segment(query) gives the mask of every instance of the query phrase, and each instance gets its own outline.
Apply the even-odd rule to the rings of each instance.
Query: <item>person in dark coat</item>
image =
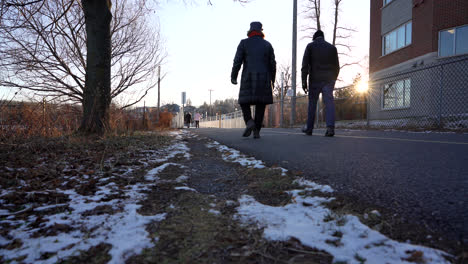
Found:
[[[185,122],[187,126],[187,128],[190,128],[190,125],[192,121],[192,117],[190,113],[188,112],[187,112],[184,118],[185,120]]]
[[[243,134],[244,137],[249,137],[253,130],[255,138],[260,138],[260,130],[262,126],[266,104],[273,104],[272,87],[275,81],[276,73],[276,62],[273,47],[268,41],[264,40],[264,36],[261,22],[251,22],[250,29],[247,33],[248,38],[241,40],[236,52],[232,69],[231,78],[232,84],[236,85],[239,71],[242,65],[243,67],[240,86],[238,103],[240,104],[242,110],[246,128]],[[253,121],[250,106],[255,104],[255,118]]]
[[[301,71],[302,75],[302,86],[304,91],[309,97],[307,124],[303,127],[302,131],[307,135],[312,135],[315,118],[315,111],[320,93],[322,93],[322,97],[324,101],[327,129],[325,136],[333,137],[335,133],[334,131],[335,125],[335,108],[333,94],[334,87],[340,70],[339,60],[336,47],[325,41],[323,32],[319,30],[313,35],[313,42],[309,43],[306,48],[303,59]],[[307,80],[309,85],[307,85]]]

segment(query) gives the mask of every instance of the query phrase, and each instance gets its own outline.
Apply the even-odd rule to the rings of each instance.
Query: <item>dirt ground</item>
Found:
[[[2,191],[0,208],[35,231],[32,236],[45,237],[90,228],[57,224],[44,227],[45,218],[51,215],[74,211],[69,207],[70,197],[58,190],[74,189],[78,195],[94,197],[102,187],[112,183],[117,186],[116,191],[106,195],[101,201],[125,200],[128,195],[125,191],[125,186],[147,183],[148,170],[169,163],[158,174],[158,183],[141,190],[144,194],[137,212],[145,217],[165,213],[164,220],[151,222],[145,227],[154,245],[126,259],[126,263],[333,263],[333,257],[328,253],[303,245],[299,240],[292,238],[288,241],[272,241],[264,238],[263,229],[253,224],[240,223],[236,218],[239,197],[248,194],[264,205],[279,206],[287,204],[294,198],[285,191],[304,188],[293,182],[299,172],[284,172],[274,166],[262,168],[253,168],[226,161],[220,152],[207,146],[210,139],[186,135],[183,140],[189,149],[190,159],[180,153],[163,161],[155,158],[148,158],[148,153],[171,145],[174,139],[166,133],[138,133],[131,135],[90,140],[83,138],[39,139],[25,143],[0,143],[0,184]],[[398,222],[378,217],[366,217],[372,205],[354,204],[353,200],[338,194],[335,201],[327,206],[338,212],[355,214],[366,224],[395,239],[404,240],[416,233],[423,237],[432,232],[421,227],[410,230],[401,227]],[[112,245],[103,242],[70,257],[57,259],[56,263],[107,263],[111,258]],[[110,206],[106,204],[81,212],[81,217],[118,214],[124,210],[122,206]],[[448,260],[454,263],[463,263],[466,259],[466,250],[449,243],[429,246],[442,249],[459,256]],[[7,239],[13,239],[12,232],[20,227],[0,216],[1,236]],[[14,239],[8,244],[0,245],[0,251],[20,249],[25,241]],[[0,255],[0,262],[25,262],[26,257],[20,254],[13,259]],[[52,259],[58,252],[42,253],[41,260]],[[416,252],[407,261],[420,263],[421,259]],[[315,192],[310,195],[329,197],[327,193]],[[33,209],[50,205],[52,208],[38,211]],[[337,233],[337,240],[329,242],[339,244],[340,237]],[[355,261],[367,263],[357,256]],[[94,230],[87,230],[91,237]]]

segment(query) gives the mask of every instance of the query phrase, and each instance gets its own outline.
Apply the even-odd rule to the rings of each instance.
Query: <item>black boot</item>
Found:
[[[251,119],[247,122],[246,127],[242,136],[245,137],[249,137],[254,129],[255,127],[255,122]]]
[[[304,125],[301,130],[302,132],[309,136],[313,135],[312,134],[312,129],[308,130],[310,129],[307,129],[307,125]]]
[[[254,137],[253,135],[254,139],[259,139],[260,137],[260,130],[256,128],[252,131],[254,132]]]
[[[335,135],[334,128],[335,127],[328,127],[326,132],[325,135],[327,137],[333,137]]]

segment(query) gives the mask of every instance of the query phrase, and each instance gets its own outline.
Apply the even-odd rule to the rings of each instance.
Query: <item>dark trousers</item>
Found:
[[[254,120],[255,124],[257,130],[260,131],[263,121],[265,110],[266,105],[264,104],[256,104],[255,107],[255,116]],[[242,110],[244,120],[246,124],[249,120],[253,119],[252,116],[251,109],[249,104],[242,104],[240,105]]]
[[[326,123],[327,127],[333,127],[334,129],[335,123],[335,107],[333,93],[335,82],[331,81],[329,82],[316,82],[310,83],[309,88],[309,100],[308,109],[307,130],[312,131],[314,126],[317,103],[320,93],[322,93],[322,97],[325,105],[325,115]]]
[[[196,128],[199,128],[199,121],[197,120],[196,119],[195,124]]]

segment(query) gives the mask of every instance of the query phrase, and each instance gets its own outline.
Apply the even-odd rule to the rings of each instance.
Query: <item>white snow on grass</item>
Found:
[[[154,181],[159,180],[159,177],[156,177],[158,174],[169,166],[180,166],[180,164],[174,163],[165,163],[163,164],[150,170],[145,176],[145,180],[150,181]]]
[[[287,169],[280,167],[275,168],[281,170],[282,174],[282,176],[287,176],[287,174],[285,174],[289,171]]]
[[[178,177],[178,179],[177,177],[175,181],[178,183],[181,183],[186,181],[190,178],[188,176],[182,175]]]
[[[228,206],[232,206],[236,205],[236,202],[231,200],[226,200],[225,204]]]
[[[221,152],[223,160],[234,163],[238,163],[242,165],[243,166],[250,168],[258,168],[260,169],[265,168],[265,164],[261,161],[251,157],[247,157],[246,155],[242,154],[237,150],[228,147],[220,144],[215,141],[207,144],[205,145],[209,148],[215,148],[220,152]]]
[[[221,212],[217,210],[213,209],[209,209],[208,212],[215,215],[221,215]]]
[[[179,186],[181,187],[176,187],[173,189],[178,190],[184,190],[198,192],[194,189],[186,186]]]
[[[260,228],[264,228],[264,235],[266,239],[286,241],[293,237],[299,240],[305,245],[325,251],[334,256],[334,262],[360,263],[363,258],[368,263],[413,263],[405,260],[410,257],[413,252],[419,251],[423,253],[424,263],[450,263],[443,257],[450,255],[442,251],[421,246],[413,245],[392,240],[378,232],[361,223],[356,216],[348,215],[338,215],[324,206],[323,203],[333,200],[333,198],[303,196],[307,190],[330,193],[334,191],[329,185],[321,185],[303,178],[298,178],[293,182],[304,187],[304,190],[295,190],[288,192],[293,196],[292,203],[279,208],[262,204],[256,201],[253,197],[246,195],[242,196],[239,200],[240,205],[237,209],[236,219],[246,223],[256,222]],[[235,150],[214,141],[205,145],[209,148],[214,148],[221,152],[224,160],[231,162],[236,162],[247,167],[265,168],[264,162],[248,157]],[[282,175],[286,175],[287,169],[278,168],[282,170]],[[370,212],[377,216],[381,215],[376,211]],[[231,201],[225,202],[229,205],[235,204]]]
[[[72,190],[68,190],[62,193],[68,194],[71,200],[68,204],[71,210],[66,212],[52,215],[44,216],[45,223],[41,224],[40,228],[52,227],[57,224],[70,226],[73,231],[60,233],[56,235],[33,237],[34,233],[41,229],[32,227],[25,221],[17,221],[23,224],[21,227],[10,232],[10,236],[23,242],[20,248],[10,250],[0,249],[0,254],[7,259],[11,259],[23,256],[26,263],[33,263],[39,261],[43,263],[54,263],[69,256],[76,255],[81,250],[86,250],[101,243],[111,244],[112,248],[109,252],[112,258],[109,263],[122,263],[128,256],[140,253],[142,249],[152,246],[152,242],[149,238],[144,226],[153,221],[162,221],[166,214],[161,214],[150,216],[143,216],[136,212],[142,206],[136,203],[146,195],[139,192],[142,188],[137,185],[128,187],[124,191],[127,198],[123,200],[116,199],[106,202],[100,201],[103,195],[89,196],[83,196]],[[87,211],[103,205],[110,206],[118,212],[114,214],[82,215]],[[57,254],[45,260],[41,260],[41,255],[48,252]],[[99,188],[103,190],[112,188],[115,184],[110,184]],[[111,193],[113,190],[106,190],[105,193]],[[27,222],[32,222],[36,219],[31,219]]]
[[[321,185],[311,181],[307,180],[303,178],[299,178],[295,180],[294,179],[294,183],[297,183],[298,185],[306,187],[305,190],[313,190],[320,191],[326,193],[332,193],[333,191],[333,189],[328,185]]]
[[[10,212],[8,210],[0,209],[0,216],[3,216],[10,215]]]
[[[47,210],[58,207],[66,206],[69,204],[63,203],[59,204],[56,204],[52,205],[42,206],[34,208],[34,211],[42,211]]]
[[[0,224],[9,224],[19,227],[10,231],[6,237],[0,236],[0,245],[6,245],[17,239],[21,240],[22,245],[12,250],[0,249],[0,254],[6,262],[24,256],[24,263],[55,263],[67,258],[78,254],[102,243],[106,243],[112,246],[109,252],[111,259],[108,263],[124,263],[130,256],[141,253],[143,249],[153,246],[157,239],[151,239],[146,229],[146,225],[155,221],[161,221],[166,217],[165,213],[147,216],[139,214],[138,210],[141,206],[139,202],[147,196],[145,192],[158,183],[158,174],[170,165],[184,167],[175,163],[167,163],[150,170],[144,178],[147,182],[132,184],[123,187],[111,182],[103,186],[99,186],[97,192],[93,195],[80,195],[74,189],[64,190],[57,189],[56,192],[66,194],[71,201],[65,204],[45,205],[34,209],[33,211],[42,211],[61,206],[69,206],[66,212],[43,216],[44,222],[37,227],[33,225],[37,218],[33,214],[26,220],[14,220],[14,215],[7,210],[0,210],[0,214],[11,215],[5,220],[0,220]],[[172,145],[161,151],[148,153],[148,160],[163,162],[180,154],[186,158],[190,159],[189,149],[185,143],[180,141],[181,137],[179,132],[176,136],[176,144]],[[63,227],[70,227],[63,230],[58,229],[56,233],[34,235],[39,231],[49,227],[52,231],[56,226]],[[116,177],[125,177],[134,170],[128,167],[107,180]],[[123,191],[122,198],[116,198],[108,201],[104,200],[109,195],[118,194]],[[113,211],[93,212],[98,206]],[[14,191],[2,190],[0,196],[6,195]],[[42,259],[45,253],[52,256],[46,259]],[[196,190],[186,187],[179,187],[183,189]],[[33,205],[25,204],[26,209]]]
[[[425,247],[402,243],[392,240],[361,223],[356,216],[348,215],[337,215],[321,204],[334,198],[312,197],[306,197],[299,195],[303,190],[295,190],[288,192],[293,195],[295,202],[281,207],[275,207],[262,204],[256,201],[253,197],[245,195],[239,199],[240,204],[236,217],[246,223],[253,222],[264,228],[264,236],[268,239],[278,241],[286,241],[293,237],[301,241],[304,245],[326,251],[334,256],[334,262],[361,263],[358,258],[366,259],[366,263],[412,263],[405,260],[415,251],[423,252],[424,263],[449,263],[443,256],[448,254],[442,251]]]

